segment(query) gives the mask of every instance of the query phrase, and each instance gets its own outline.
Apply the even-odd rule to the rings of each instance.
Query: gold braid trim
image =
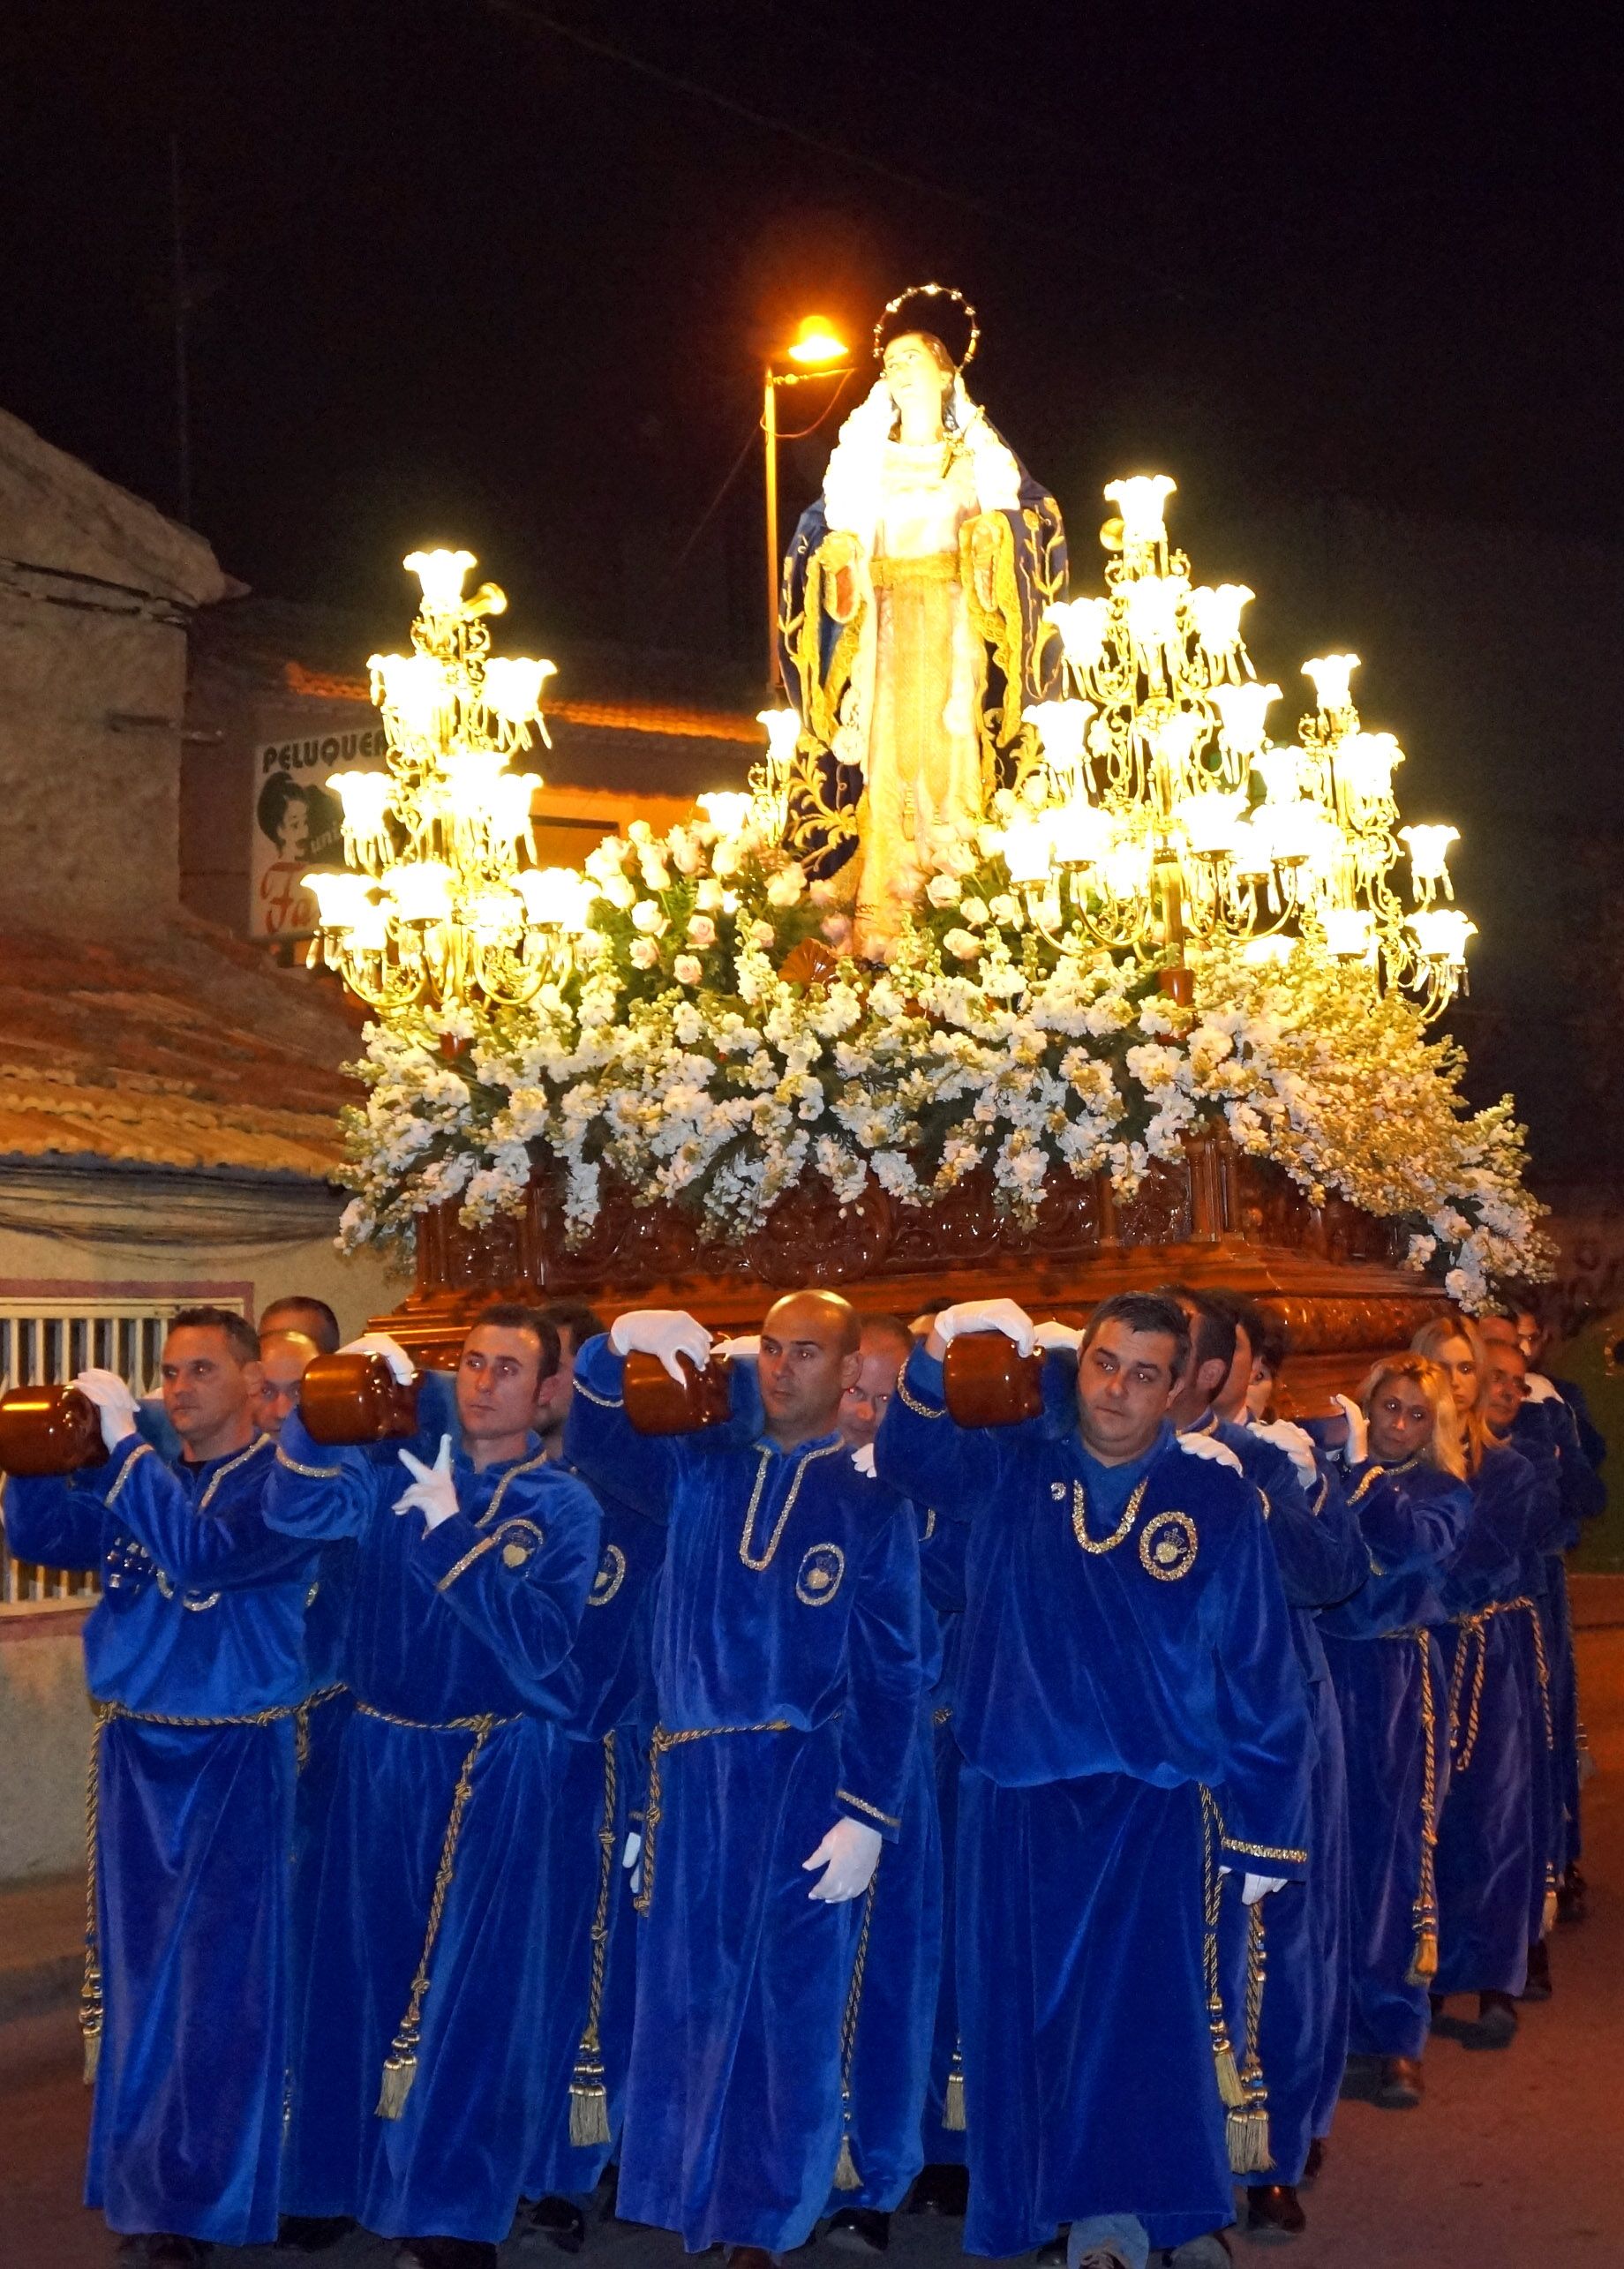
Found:
[[[302,1773],[309,1762],[309,1732],[312,1713],[327,1702],[346,1693],[348,1689],[342,1683],[337,1683],[312,1694],[294,1710],[296,1772]]]
[[[716,1736],[788,1732],[793,1730],[787,1721],[773,1720],[753,1724],[680,1729],[655,1728],[650,1741],[648,1794],[642,1855],[643,1886],[633,1900],[635,1910],[645,1916],[650,1910],[654,1887],[654,1865],[658,1827],[663,1816],[663,1787],[660,1760],[670,1750]]]
[[[901,1824],[899,1818],[894,1818],[843,1788],[838,1788],[835,1793],[837,1802],[850,1806],[885,1826],[899,1830]]]
[[[548,1461],[545,1447],[534,1456],[511,1467],[500,1479],[493,1492],[490,1505],[474,1525],[483,1529],[494,1521],[509,1486],[514,1481],[541,1469]]]
[[[104,1508],[110,1512],[129,1480],[132,1473],[143,1458],[156,1455],[152,1445],[142,1440],[137,1446],[123,1466],[104,1501]]]
[[[605,1395],[594,1390],[583,1381],[577,1379],[575,1383],[575,1391],[596,1407],[609,1409],[622,1409],[624,1405],[623,1398]]]
[[[79,2021],[84,2043],[84,2076],[86,2085],[94,2085],[97,2077],[104,2025],[103,1980],[99,1959],[98,1902],[99,1851],[99,1778],[102,1738],[106,1726],[117,1719],[174,1729],[201,1730],[266,1726],[290,1718],[296,1721],[308,1704],[285,1704],[241,1717],[192,1717],[133,1710],[117,1702],[104,1702],[92,1697],[93,1727],[90,1743],[85,1808],[86,1860],[86,1890],[84,1971],[79,2002]]]
[[[498,1544],[499,1537],[494,1534],[485,1536],[467,1551],[436,1583],[436,1592],[443,1594],[476,1562]]]
[[[841,2053],[841,2139],[833,2179],[833,2189],[848,2192],[861,2188],[862,2179],[855,2162],[851,2142],[851,2081],[878,1871],[877,1865],[864,1897],[863,1913],[842,2024]]]
[[[1554,1752],[1555,1739],[1549,1667],[1541,1619],[1536,1603],[1530,1598],[1515,1604],[1527,1610],[1531,1629],[1545,1732],[1545,1745],[1548,1752]]]
[[[1220,1987],[1218,1935],[1222,1907],[1222,1880],[1216,1857],[1222,1825],[1218,1807],[1210,1790],[1203,1784],[1199,1789],[1203,1841],[1204,1978],[1216,2083],[1222,2102],[1230,2110],[1244,2105],[1245,2100],[1228,2029]]]
[[[933,1420],[944,1418],[947,1415],[945,1408],[936,1408],[920,1401],[909,1389],[905,1373],[899,1374],[896,1391],[899,1399],[905,1407],[921,1417]]]
[[[199,1514],[207,1512],[220,1486],[227,1477],[271,1446],[272,1438],[267,1435],[259,1435],[246,1447],[219,1468],[210,1479],[196,1508]]]
[[[276,1462],[286,1469],[304,1477],[312,1479],[335,1479],[342,1477],[344,1469],[342,1466],[320,1467],[305,1464],[293,1458],[279,1445],[276,1453]]]
[[[1222,1849],[1243,1855],[1306,1867],[1310,1856],[1306,1851],[1286,1847],[1271,1847],[1232,1837],[1226,1833],[1222,1836]]]
[[[588,2012],[569,2087],[568,2138],[572,2147],[591,2148],[612,2141],[599,2029],[608,1945],[610,1906],[615,1867],[617,1777],[616,1736],[613,1729],[603,1736],[604,1768],[603,1814],[598,1834],[600,1852],[598,1887],[590,1933],[591,1952]]]
[[[421,2032],[422,2005],[431,1985],[430,1967],[455,1870],[455,1856],[471,1792],[473,1769],[490,1736],[499,1725],[515,1721],[486,1716],[468,1722],[473,1736],[455,1784],[434,1882],[424,1942],[407,2008],[385,2062],[375,2115],[390,2121],[401,2118],[416,2077]]]
[[[1431,1641],[1425,1629],[1403,1634],[1415,1640],[1419,1658],[1420,1699],[1424,1747],[1419,1875],[1413,1909],[1415,1944],[1407,1981],[1416,1986],[1425,1986],[1436,1976],[1439,1958],[1438,1912],[1435,1880],[1435,1849],[1437,1839],[1437,1724],[1432,1682]]]
[[[739,1544],[739,1556],[746,1567],[756,1573],[764,1572],[771,1563],[794,1506],[807,1470],[816,1461],[841,1454],[846,1446],[839,1440],[820,1448],[808,1450],[798,1461],[765,1551],[757,1558],[749,1550],[757,1513],[773,1456],[766,1447],[758,1452],[760,1461]]]

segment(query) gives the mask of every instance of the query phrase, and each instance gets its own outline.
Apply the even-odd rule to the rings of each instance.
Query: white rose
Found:
[[[947,933],[943,942],[947,950],[959,958],[968,961],[978,958],[981,950],[981,943],[971,932],[956,927]]]
[[[736,840],[723,839],[718,841],[712,853],[711,862],[713,872],[717,876],[726,877],[737,873],[741,859],[741,846]]]
[[[683,953],[678,955],[673,961],[673,973],[678,982],[695,986],[701,981],[703,975],[703,965],[697,957],[692,954]]]
[[[722,909],[724,894],[720,883],[713,878],[708,877],[699,883],[695,890],[695,905],[701,912],[713,914]]]
[[[961,894],[959,879],[949,874],[939,873],[932,876],[927,885],[927,896],[931,905],[943,909],[959,902]]]
[[[658,949],[651,938],[640,936],[630,943],[629,958],[635,966],[646,970],[657,965],[658,959]]]
[[[961,900],[961,912],[966,921],[980,926],[985,924],[989,918],[989,905],[978,897],[973,896]]]
[[[703,863],[703,849],[691,836],[681,830],[675,830],[668,840],[668,848],[672,860],[681,874],[691,876],[696,873]]]
[[[771,924],[763,920],[758,920],[751,925],[750,935],[751,942],[763,951],[771,950],[776,942],[776,933]]]
[[[650,852],[643,854],[640,861],[642,874],[645,888],[656,891],[670,889],[672,881],[671,871],[665,861],[656,853]]]
[[[781,868],[771,878],[767,889],[768,903],[778,907],[786,908],[796,904],[802,895],[806,886],[804,872],[798,863],[791,862]]]
[[[703,950],[714,945],[717,935],[714,922],[708,915],[696,913],[689,920],[688,927],[688,938],[692,946]]]
[[[636,889],[627,877],[618,872],[605,877],[600,886],[600,895],[619,910],[624,912],[635,904],[636,898]]]
[[[1010,893],[999,893],[990,900],[989,909],[991,919],[1001,927],[1019,927],[1020,922],[1020,910],[1017,901]]]
[[[660,907],[652,900],[645,899],[635,904],[632,912],[632,922],[635,928],[650,937],[658,936],[667,926],[666,918]]]

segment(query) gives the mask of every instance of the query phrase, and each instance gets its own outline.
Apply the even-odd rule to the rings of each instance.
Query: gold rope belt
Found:
[[[430,1964],[441,1925],[469,1801],[474,1769],[487,1741],[497,1729],[519,1722],[517,1716],[485,1715],[440,1721],[415,1721],[357,1701],[357,1714],[408,1731],[467,1732],[472,1736],[454,1790],[432,1895],[424,1942],[407,2008],[385,2062],[375,2115],[390,2121],[401,2118],[417,2075],[423,2004],[431,1985]]]
[[[637,1912],[645,1915],[650,1911],[654,1884],[654,1861],[658,1826],[663,1815],[661,1759],[669,1750],[717,1736],[789,1732],[794,1729],[786,1721],[775,1720],[749,1724],[682,1729],[655,1728],[650,1742],[648,1797],[642,1856],[643,1884],[633,1903]]]
[[[1458,1633],[1448,1697],[1449,1743],[1456,1770],[1469,1770],[1479,1731],[1479,1712],[1486,1664],[1486,1629],[1496,1616],[1525,1612],[1530,1619],[1547,1748],[1555,1747],[1548,1666],[1539,1617],[1534,1600],[1525,1596],[1506,1602],[1496,1602],[1479,1611],[1455,1619]],[[1462,1739],[1460,1709],[1469,1657],[1472,1663],[1470,1692]]]
[[[242,1716],[211,1717],[192,1717],[135,1710],[117,1701],[92,1700],[93,1727],[89,1747],[86,1799],[86,1891],[84,1970],[79,2017],[84,2047],[84,2076],[87,2085],[97,2077],[104,2023],[103,1980],[100,1967],[97,1906],[99,1864],[99,1767],[102,1735],[107,1724],[118,1721],[181,1730],[222,1730],[235,1727],[261,1728],[292,1718],[296,1730],[296,1762],[302,1769],[307,1747],[303,1729],[310,1709],[344,1690],[334,1686],[297,1704],[281,1705]]]
[[[1204,1968],[1217,2089],[1226,2107],[1226,2144],[1232,2173],[1241,2174],[1272,2169],[1267,2089],[1259,2055],[1259,2040],[1266,1972],[1266,1951],[1260,1900],[1247,1910],[1247,1964],[1243,2062],[1237,2065],[1224,2013],[1219,1978],[1219,1934],[1223,1882],[1217,1860],[1223,1826],[1216,1799],[1204,1784],[1200,1788],[1203,1840],[1204,1895]]]
[[[957,552],[945,552],[917,557],[875,558],[869,562],[872,584],[876,590],[932,583],[954,583],[959,580],[959,560]]]
[[[591,1957],[588,2013],[569,2088],[568,2138],[572,2147],[591,2147],[611,2142],[605,2068],[601,2054],[600,2021],[609,1933],[609,1916],[615,1867],[617,1780],[616,1736],[613,1729],[603,1736],[604,1771],[603,1814],[598,1836],[600,1851],[598,1893],[590,1934]]]
[[[1420,1856],[1417,1897],[1413,1905],[1415,1945],[1408,1976],[1409,1983],[1426,1986],[1437,1974],[1439,1950],[1438,1918],[1435,1877],[1435,1848],[1437,1838],[1437,1792],[1436,1712],[1432,1684],[1430,1637],[1426,1631],[1419,1628],[1405,1634],[1415,1641],[1419,1657],[1420,1690],[1424,1751]]]
[[[832,2187],[847,2192],[861,2188],[862,2178],[855,2162],[851,2142],[851,2081],[878,1870],[878,1861],[865,1895],[862,1918],[842,2023],[841,2048],[841,2137]]]

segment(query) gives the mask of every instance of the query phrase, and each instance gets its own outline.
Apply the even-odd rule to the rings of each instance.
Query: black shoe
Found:
[[[839,2250],[866,2254],[883,2254],[889,2248],[891,2215],[884,2211],[850,2205],[838,2210],[829,2221],[824,2234],[828,2242]]]
[[[393,2269],[497,2269],[498,2255],[495,2243],[445,2236],[410,2237],[403,2241],[394,2256]]]
[[[1500,1991],[1485,1991],[1479,1995],[1479,2015],[1477,2023],[1466,2028],[1462,2035],[1462,2046],[1474,2050],[1500,2050],[1510,2047],[1519,2028],[1515,2004],[1511,1995]]]
[[[569,2198],[550,2195],[533,2201],[521,2201],[519,2214],[520,2228],[539,2235],[561,2252],[571,2255],[580,2253],[585,2243],[586,2228],[584,2215]]]
[[[1341,2100],[1367,2101],[1372,2099],[1380,2082],[1381,2060],[1372,2054],[1355,2053],[1348,2055],[1339,2092]]]
[[[935,2162],[923,2167],[907,2198],[905,2212],[962,2220],[966,2213],[968,2196],[968,2168],[946,2162]]]
[[[350,2216],[312,2216],[284,2215],[280,2220],[276,2247],[313,2255],[329,2249],[358,2226]]]
[[[1244,2228],[1246,2237],[1259,2242],[1283,2242],[1302,2234],[1306,2226],[1306,2219],[1292,2185],[1269,2184],[1246,2188],[1246,2217]]]
[[[1069,2225],[1059,2230],[1055,2236],[1036,2249],[1034,2258],[1040,2269],[1065,2269],[1068,2250]]]
[[[142,2265],[142,2269],[192,2269],[207,2259],[213,2250],[211,2243],[177,2233],[146,2233],[129,2235],[121,2240],[116,2257],[121,2265]]]
[[[602,2222],[612,2222],[618,2219],[619,2163],[612,2160],[604,2169],[594,2192],[593,2207],[597,2218]]]
[[[1421,2063],[1418,2059],[1395,2056],[1382,2059],[1378,2085],[1370,2100],[1380,2108],[1396,2110],[1417,2108],[1422,2100],[1425,2085]]]
[[[1301,2185],[1311,2184],[1322,2171],[1326,2157],[1326,2145],[1324,2138],[1315,2138],[1311,2141],[1305,2160]]]
[[[1553,1991],[1548,1949],[1543,1938],[1529,1948],[1525,1987],[1518,1999],[1525,2002],[1538,2002],[1551,2000]]]
[[[1557,1890],[1558,1920],[1568,1925],[1583,1922],[1588,1913],[1588,1887],[1584,1878],[1576,1867],[1570,1867]]]

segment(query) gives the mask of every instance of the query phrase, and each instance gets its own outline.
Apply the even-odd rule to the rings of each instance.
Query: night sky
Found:
[[[694,689],[754,695],[758,681],[760,453],[751,448],[763,355],[814,308],[862,340],[886,296],[932,275],[974,297],[985,330],[972,389],[1065,507],[1079,588],[1097,588],[1099,488],[1116,472],[1174,471],[1199,576],[1252,581],[1260,661],[1279,678],[1310,646],[1269,650],[1269,608],[1304,639],[1336,637],[1340,625],[1224,550],[1224,530],[1341,509],[1493,531],[1498,575],[1520,543],[1588,542],[1598,574],[1530,635],[1525,696],[1531,713],[1562,705],[1563,637],[1593,657],[1619,636],[1598,608],[1623,515],[1618,37],[1609,11],[1200,5],[1070,6],[530,5],[528,0],[214,0],[214,5],[11,4],[2,50],[0,404],[167,509],[178,505],[171,141],[177,154],[194,523],[254,590],[406,619],[400,554],[424,537],[465,542],[514,596],[515,632],[680,650]],[[1512,780],[1473,780],[1439,692],[1373,678],[1418,784],[1470,833],[1520,809]],[[1588,799],[1590,836],[1618,827],[1619,725],[1605,705],[1562,740],[1530,725],[1545,769],[1535,803]],[[1511,898],[1476,995],[1495,1071],[1538,1090],[1553,1068],[1517,1039],[1540,1006],[1508,946]],[[786,524],[816,486],[834,422],[786,453]],[[1471,904],[1487,935],[1514,882],[1488,859]]]

